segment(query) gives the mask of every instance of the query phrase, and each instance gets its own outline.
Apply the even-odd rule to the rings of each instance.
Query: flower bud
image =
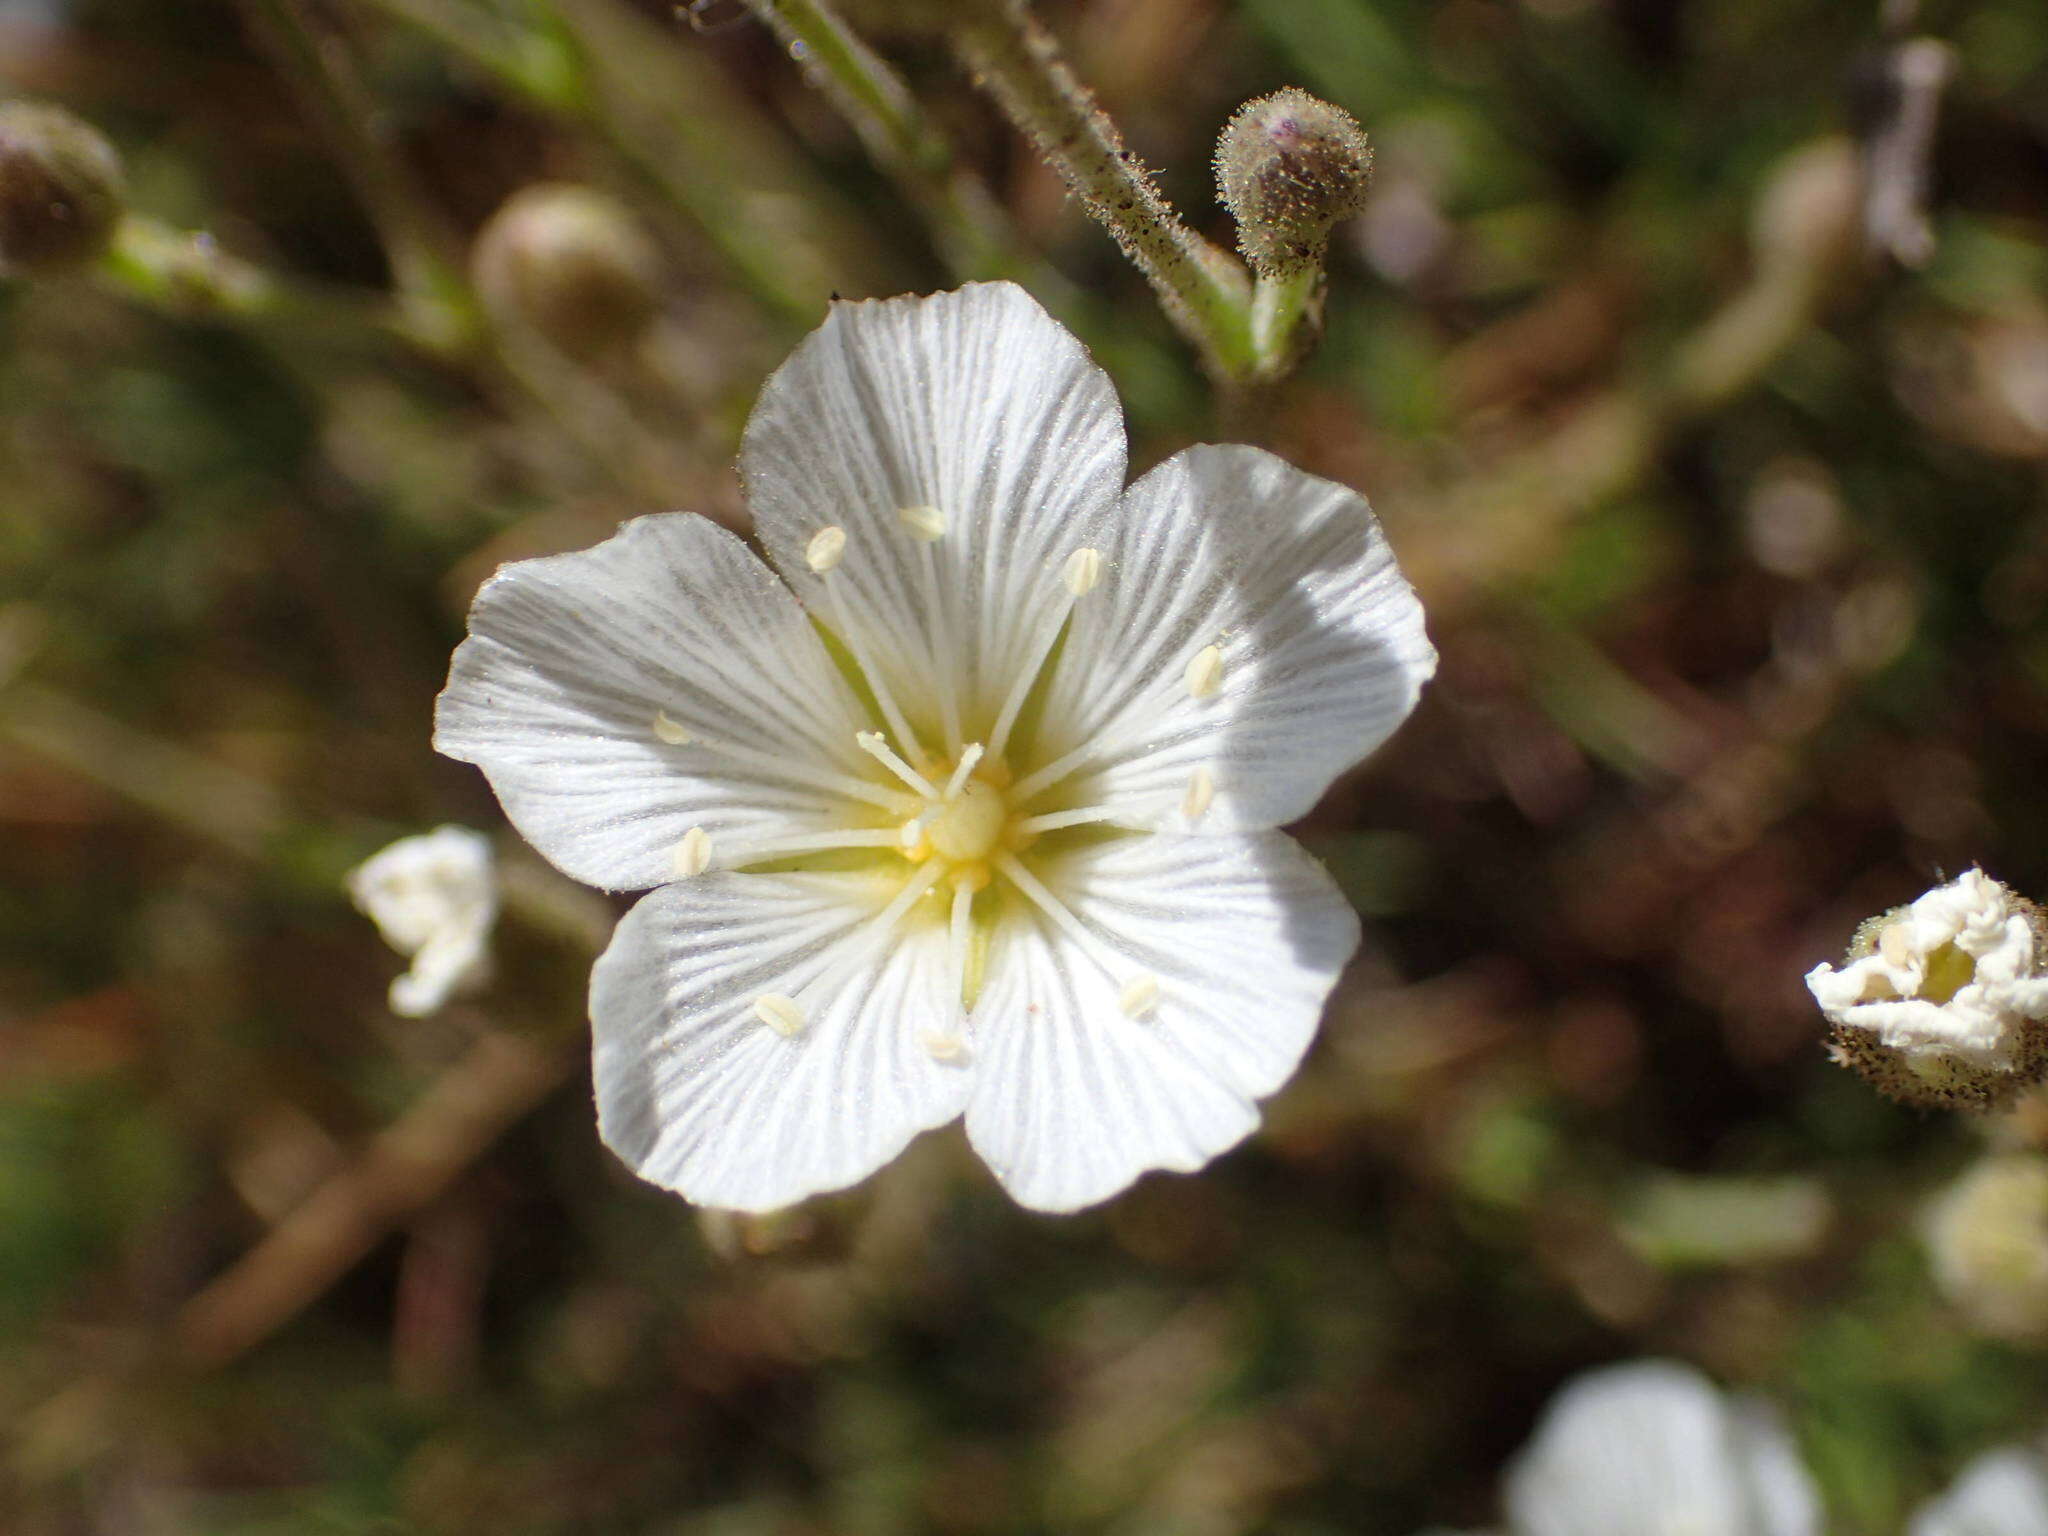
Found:
[[[1978,870],[1973,870],[1860,927],[1841,970],[1823,963],[1805,981],[1831,1025],[1831,1056],[1895,1098],[1927,1106],[1990,1109],[2048,1075],[2048,921],[2041,909]]]
[[[1320,264],[1333,225],[1363,209],[1373,156],[1366,134],[1348,113],[1299,89],[1291,87],[1242,105],[1220,135],[1215,160],[1219,194],[1238,225],[1240,250],[1261,278],[1296,277]]]
[[[61,108],[30,102],[0,103],[0,274],[46,274],[74,268],[97,258],[106,248],[123,210],[124,178],[119,157],[109,142],[95,129]]]
[[[508,200],[483,227],[472,254],[473,276],[486,308],[499,325],[527,325],[573,357],[590,358],[635,341],[643,334],[659,306],[660,258],[652,242],[625,207],[602,191],[566,184],[546,183],[525,188]]]
[[[2032,1152],[1996,1155],[1981,1161],[1932,1204],[1923,1229],[1934,1277],[1943,1295],[1978,1332],[2019,1341],[2048,1338],[2048,1157]]]

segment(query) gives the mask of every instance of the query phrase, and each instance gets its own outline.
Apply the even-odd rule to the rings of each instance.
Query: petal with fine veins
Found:
[[[1193,1170],[1240,1140],[1258,1124],[1255,1100],[1283,1084],[1310,1042],[1331,985],[1358,941],[1357,920],[1320,866],[1278,834],[1233,838],[1130,837],[1076,848],[1039,864],[1052,912],[1037,903],[1006,918],[994,935],[971,1027],[975,1087],[966,1112],[969,1139],[1016,1199],[1039,1210],[1070,1211],[1109,1198],[1149,1169]]]
[[[802,609],[774,575],[731,534],[692,514],[639,518],[593,549],[506,565],[480,591],[438,705],[435,745],[444,754],[480,765],[519,832],[557,866],[579,880],[611,890],[645,889],[676,877],[675,850],[694,827],[717,843],[843,828],[849,801],[833,785],[873,777],[852,739],[867,723]]]
[[[1078,609],[1044,706],[1044,754],[1085,753],[1066,798],[1111,807],[1125,826],[1222,834],[1275,826],[1305,815],[1333,779],[1377,747],[1407,715],[1436,664],[1419,605],[1366,503],[1355,493],[1251,447],[1202,445],[1169,459],[1129,489],[1104,548],[1111,601]],[[1185,814],[1196,771],[1208,774],[1197,817]]]
[[[854,1183],[894,1157],[916,1133],[954,1119],[964,1104],[968,1081],[960,1066],[935,1059],[925,1040],[957,1031],[959,1009],[942,930],[913,924],[886,935],[864,931],[881,905],[872,878],[848,874],[771,875],[714,873],[650,893],[626,915],[593,973],[590,997],[600,1135],[638,1175],[702,1205],[763,1212]],[[822,966],[828,980],[806,986]]]
[[[990,282],[927,298],[842,303],[765,385],[745,432],[740,468],[761,539],[783,574],[825,623],[857,640],[931,745],[945,730],[936,702],[949,689],[969,735],[985,728],[1018,671],[1032,663],[1040,629],[1058,613],[1063,563],[1088,543],[1121,490],[1126,454],[1121,414],[1110,382],[1077,341],[1016,285]],[[813,542],[827,527],[844,530],[826,575],[820,575]]]

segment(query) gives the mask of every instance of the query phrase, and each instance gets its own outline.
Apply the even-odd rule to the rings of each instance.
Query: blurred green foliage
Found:
[[[1928,0],[1911,25],[1954,49],[1931,169],[1933,259],[1916,271],[1864,250],[1815,256],[1843,181],[1786,182],[1789,153],[1887,120],[1880,7],[1804,0],[1047,0],[1042,13],[1191,221],[1228,245],[1205,183],[1210,140],[1241,99],[1295,82],[1354,112],[1378,146],[1374,206],[1337,239],[1323,345],[1268,401],[1220,405],[1140,282],[934,42],[881,3],[849,7],[987,201],[1004,244],[965,247],[888,173],[745,8],[582,0],[62,0],[0,12],[0,80],[97,123],[126,157],[132,226],[97,270],[0,286],[0,1520],[12,1532],[842,1532],[1391,1533],[1493,1519],[1496,1473],[1560,1380],[1601,1360],[1669,1352],[1784,1404],[1846,1536],[1889,1531],[1971,1453],[2048,1428],[2039,1354],[1979,1337],[1932,1290],[1917,1212],[1977,1152],[1984,1129],[1897,1110],[1827,1064],[1800,977],[1868,917],[1974,861],[2039,897],[2048,867],[2048,15],[2035,0]],[[638,512],[684,506],[740,524],[730,462],[753,391],[831,296],[928,289],[999,271],[1026,280],[1094,346],[1126,397],[1139,469],[1194,438],[1248,434],[1371,495],[1429,607],[1444,669],[1414,721],[1301,828],[1371,921],[1313,1057],[1253,1143],[1196,1178],[1152,1178],[1099,1212],[1054,1222],[1011,1208],[946,1132],[858,1191],[768,1223],[704,1216],[630,1180],[599,1146],[576,1068],[285,1309],[265,1339],[194,1361],[190,1303],[491,1036],[574,1057],[584,964],[573,897],[537,882],[501,930],[499,984],[428,1022],[389,1016],[387,955],[338,878],[389,837],[449,820],[502,827],[480,778],[428,751],[430,707],[474,585],[500,560],[592,543]],[[636,346],[573,358],[478,302],[465,253],[494,208],[543,179],[614,192],[660,248],[656,321]],[[1755,228],[1761,197],[1789,185],[1791,231]]]

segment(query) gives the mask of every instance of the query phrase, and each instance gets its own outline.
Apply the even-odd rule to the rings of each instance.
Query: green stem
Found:
[[[978,180],[956,166],[950,146],[925,115],[907,87],[824,0],[743,0],[802,59],[809,76],[857,132],[872,159],[924,213],[944,261],[957,277],[1030,276],[1034,287],[1062,283],[1055,273],[1039,269],[1026,257],[1004,212]]]
[[[963,64],[1037,147],[1151,283],[1169,317],[1195,345],[1209,371],[1222,380],[1243,381],[1256,375],[1258,359],[1250,322],[1251,286],[1241,265],[1180,221],[1109,117],[1063,59],[1056,41],[1029,13],[1022,0],[963,0],[951,26],[951,41]]]
[[[1319,263],[1312,263],[1285,277],[1259,277],[1254,284],[1250,318],[1256,382],[1275,383],[1291,371],[1311,340],[1320,314],[1325,272]]]
[[[475,311],[458,258],[460,240],[407,169],[371,126],[379,119],[374,102],[356,74],[343,38],[322,31],[300,0],[243,0],[244,10],[290,81],[305,89],[318,126],[371,217],[384,244],[396,288],[422,332],[444,332],[443,341],[453,347],[473,327]]]

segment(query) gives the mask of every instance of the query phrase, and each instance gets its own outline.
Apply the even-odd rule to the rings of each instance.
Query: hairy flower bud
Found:
[[[658,309],[660,260],[652,241],[621,203],[601,191],[567,184],[545,183],[524,188],[507,201],[489,220],[478,237],[472,256],[473,276],[486,307],[498,323],[528,325],[569,355],[589,358],[638,339]]]
[[[2048,1337],[2048,1158],[2032,1152],[1990,1156],[1976,1165],[1939,1198],[1928,1212],[1924,1232],[1934,1277],[1943,1295],[1979,1332],[2019,1341]]]
[[[45,274],[74,268],[95,259],[106,247],[122,212],[124,180],[120,159],[109,142],[92,127],[60,108],[31,102],[0,103],[0,274]]]
[[[1807,975],[1807,984],[1831,1025],[1831,1055],[1888,1094],[1905,1101],[1939,1107],[1989,1109],[2048,1075],[2048,914],[1976,869],[1902,907],[1862,924],[1841,969],[1823,964]]]
[[[1240,250],[1261,278],[1297,277],[1321,263],[1332,226],[1362,210],[1373,158],[1366,134],[1348,113],[1299,89],[1291,87],[1244,104],[1230,120],[1219,139],[1215,159],[1219,194],[1238,225]]]

